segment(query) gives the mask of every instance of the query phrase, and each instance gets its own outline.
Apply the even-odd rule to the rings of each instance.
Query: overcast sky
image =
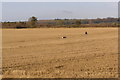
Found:
[[[78,19],[83,18],[87,19],[85,18],[97,18],[114,17],[118,17],[118,3],[116,2],[3,2],[2,5],[2,21],[21,21],[28,20],[28,18],[32,16],[36,16],[39,19],[46,19],[63,18],[61,19],[68,18],[73,19],[77,18]]]

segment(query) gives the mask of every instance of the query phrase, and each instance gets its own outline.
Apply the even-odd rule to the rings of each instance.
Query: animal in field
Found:
[[[61,37],[64,38],[68,38],[65,36]]]
[[[86,31],[85,34],[88,34]]]

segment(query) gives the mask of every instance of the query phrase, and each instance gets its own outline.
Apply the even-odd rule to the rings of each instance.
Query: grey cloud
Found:
[[[72,14],[73,12],[72,11],[64,10],[61,12],[68,14]]]

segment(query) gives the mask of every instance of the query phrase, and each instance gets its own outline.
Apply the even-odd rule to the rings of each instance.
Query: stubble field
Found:
[[[3,29],[3,43],[2,41],[3,46],[2,50],[3,62],[3,77],[12,78],[64,78],[117,78],[118,76],[118,33],[117,28],[43,28],[39,29]],[[84,33],[86,30],[88,33],[86,36]],[[63,36],[66,36],[67,38],[62,39]]]

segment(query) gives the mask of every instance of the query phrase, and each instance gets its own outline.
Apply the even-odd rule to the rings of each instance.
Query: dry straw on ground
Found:
[[[117,32],[117,28],[65,28],[67,29],[61,28],[45,28],[43,29],[3,29],[3,77],[11,77],[18,78],[22,77],[27,78],[84,78],[113,78],[118,76],[118,66],[117,62],[118,60],[117,55],[117,51],[118,45],[117,47],[118,41],[117,43],[118,37]],[[65,39],[61,39],[62,35],[68,37]],[[89,32],[86,36],[85,33],[84,35],[85,31]]]

